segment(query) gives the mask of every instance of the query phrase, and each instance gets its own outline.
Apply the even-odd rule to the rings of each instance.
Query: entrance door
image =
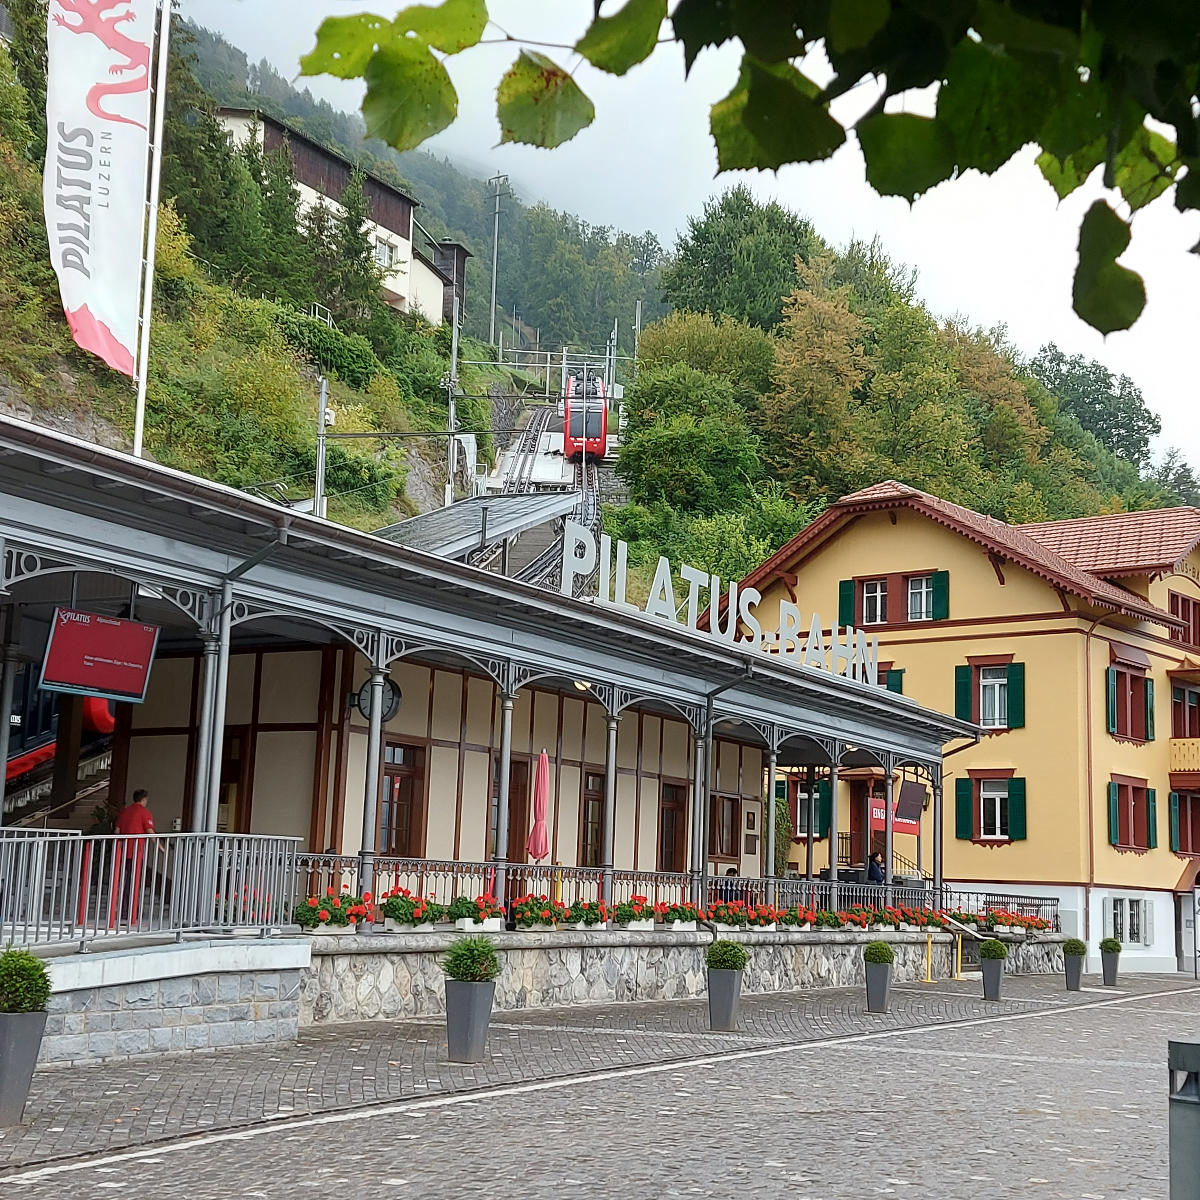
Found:
[[[391,743],[385,747],[383,789],[379,808],[378,853],[384,856],[415,858],[424,857],[423,787],[424,779],[424,754],[420,748],[400,743]]]
[[[866,824],[867,818],[866,805],[868,790],[868,782],[861,780],[852,780],[850,786],[850,856],[848,865],[866,866]]]
[[[525,843],[529,832],[529,764],[527,760],[514,758],[510,762],[507,861],[514,863],[524,863],[526,859]],[[494,859],[496,852],[497,832],[499,809],[499,756],[493,758],[492,787],[489,822],[488,859]]]
[[[686,785],[675,783],[663,783],[660,802],[657,859],[657,870],[665,872],[682,872],[686,870],[684,846],[685,840],[687,793]]]
[[[232,727],[225,730],[217,817],[217,832],[235,834],[249,832],[250,804],[250,780],[249,729],[245,727]]]

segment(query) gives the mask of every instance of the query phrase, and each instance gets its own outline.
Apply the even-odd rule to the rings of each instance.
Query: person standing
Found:
[[[117,842],[114,857],[114,873],[121,870],[119,878],[121,885],[117,908],[131,925],[136,924],[138,916],[138,897],[140,893],[147,846],[146,836],[155,833],[153,816],[148,807],[148,793],[146,789],[138,789],[133,792],[131,800],[116,818],[115,832],[123,840]],[[123,857],[123,870],[118,865]]]
[[[881,885],[885,883],[885,875],[882,852],[878,851],[873,852],[868,863],[867,878],[868,883]]]

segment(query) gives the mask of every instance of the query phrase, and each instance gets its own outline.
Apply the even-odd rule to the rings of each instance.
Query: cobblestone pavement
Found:
[[[735,1193],[820,1199],[879,1194],[918,1197],[1165,1197],[1165,1043],[1168,1036],[1194,1038],[1200,1018],[1200,992],[1189,981],[1160,975],[1068,996],[1057,978],[1008,979],[1004,1003],[984,1005],[976,982],[898,988],[889,1017],[867,1017],[859,990],[747,997],[739,1035],[707,1033],[703,1004],[692,1001],[507,1013],[494,1022],[488,1063],[475,1067],[446,1064],[440,1024],[405,1022],[308,1033],[297,1047],[212,1054],[40,1073],[28,1108],[29,1126],[0,1140],[6,1163],[0,1187],[30,1197],[109,1195],[126,1187],[154,1197],[290,1197],[319,1188],[428,1196],[482,1195],[560,1198],[564,1189],[626,1197]]]

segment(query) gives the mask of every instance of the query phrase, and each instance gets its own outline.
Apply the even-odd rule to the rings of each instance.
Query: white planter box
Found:
[[[791,928],[801,932],[810,930],[809,929],[813,927],[807,922],[798,924]]]
[[[403,923],[390,918],[385,918],[384,925],[386,930],[390,932],[413,933],[433,933],[436,928],[435,923],[425,922],[419,924]]]
[[[766,932],[775,932],[777,928],[775,921],[768,924],[762,925],[751,924],[748,928],[753,931]]]
[[[649,919],[634,920],[622,925],[618,925],[618,928],[624,929],[633,932],[651,932],[654,928],[654,919]]]
[[[350,926],[338,926],[327,924],[320,924],[305,931],[310,935],[315,936],[348,935],[354,933],[354,927]]]
[[[607,922],[597,922],[590,925],[582,922],[569,924],[568,928],[572,930],[586,932],[603,931],[607,930],[608,926]]]
[[[540,922],[529,926],[517,926],[518,932],[541,932],[554,931],[556,927],[554,924]]]
[[[677,921],[670,921],[667,926],[672,932],[695,932],[697,929],[697,921]]]
[[[719,932],[744,932],[747,926],[741,925],[730,925],[719,922],[714,922],[714,928]]]
[[[474,933],[487,932],[499,932],[504,930],[504,917],[494,917],[485,919],[481,922],[468,918],[455,919],[454,925],[457,930]]]

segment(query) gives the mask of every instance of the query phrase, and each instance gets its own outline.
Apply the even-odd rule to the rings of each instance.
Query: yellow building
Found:
[[[1180,508],[1013,526],[891,481],[844,497],[742,582],[764,593],[757,611],[764,627],[772,627],[782,599],[816,611],[838,611],[838,621],[878,637],[880,666],[889,686],[934,709],[974,721],[984,728],[980,742],[948,749],[945,764],[945,878],[954,888],[1059,898],[1064,930],[1095,943],[1109,933],[1123,940],[1125,969],[1192,970],[1194,885],[1200,851],[1200,509]],[[882,847],[870,801],[884,793],[879,779],[865,772],[839,785],[840,860],[846,869],[862,863],[867,844]],[[921,816],[922,838],[896,833],[897,873],[908,855],[931,871],[932,807]],[[792,865],[803,871],[804,845],[797,841]],[[818,867],[828,864],[829,847],[818,842]]]

